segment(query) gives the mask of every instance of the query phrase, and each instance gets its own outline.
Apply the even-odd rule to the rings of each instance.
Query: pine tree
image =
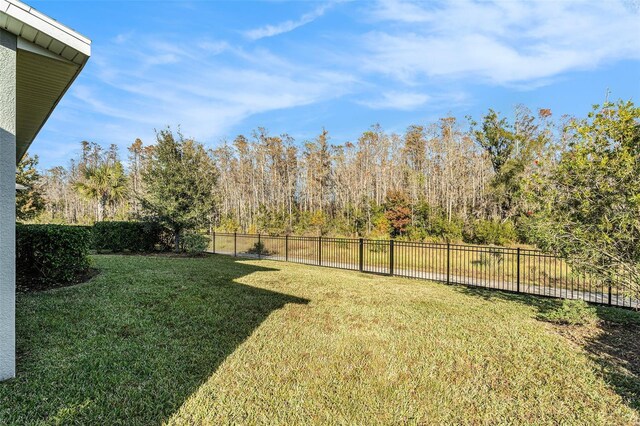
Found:
[[[142,206],[148,215],[167,225],[173,232],[176,252],[181,249],[181,235],[184,230],[203,225],[210,219],[215,205],[214,190],[216,175],[212,159],[201,144],[191,139],[185,139],[181,133],[177,131],[177,136],[168,128],[157,132],[155,144],[142,177],[146,192],[142,200]]]

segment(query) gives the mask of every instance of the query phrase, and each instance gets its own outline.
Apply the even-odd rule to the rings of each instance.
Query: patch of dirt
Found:
[[[602,368],[600,372],[604,378],[629,405],[640,413],[640,324],[619,324],[602,320],[594,324],[581,326],[551,325],[555,331],[586,351],[595,362]]]
[[[569,326],[555,325],[554,328],[558,333],[584,348],[589,352],[595,355],[600,356],[625,368],[634,373],[640,377],[640,326],[628,324],[622,325],[605,321],[600,321],[596,324],[583,326]]]

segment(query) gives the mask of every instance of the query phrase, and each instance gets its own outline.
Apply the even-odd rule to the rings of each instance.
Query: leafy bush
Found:
[[[511,222],[503,222],[487,220],[477,220],[471,224],[471,226],[465,230],[465,241],[477,244],[486,244],[505,245],[511,243],[517,240],[517,234],[515,228]]]
[[[237,220],[234,219],[229,217],[225,217],[221,219],[220,224],[217,228],[216,231],[233,233],[234,232],[240,232],[241,228],[240,225]]]
[[[640,150],[640,106],[635,106],[633,102],[621,100],[615,103],[607,102],[603,105],[595,105],[586,120],[570,120],[564,134],[569,142],[568,147],[559,157],[559,162],[548,172],[535,173],[529,184],[528,197],[533,206],[532,216],[537,219],[531,234],[533,242],[544,251],[561,255],[577,272],[590,275],[605,282],[616,282],[624,293],[634,298],[640,298],[640,219],[637,213],[640,209],[640,181],[638,177]]]
[[[427,240],[429,237],[427,230],[420,226],[409,225],[405,234],[401,236],[396,238],[396,240],[418,242]]]
[[[252,247],[247,250],[247,253],[251,254],[266,255],[270,255],[275,253],[271,252],[265,248],[265,244],[261,241],[255,243]]]
[[[433,219],[430,227],[429,228],[429,234],[443,241],[450,242],[457,242],[462,240],[463,230],[463,222],[454,217],[450,222],[445,216],[440,216]]]
[[[157,245],[162,243],[162,238],[164,230],[160,224],[152,222],[105,221],[96,223],[93,228],[94,234],[95,248],[99,251],[106,250],[114,252],[150,252],[155,250]]]
[[[592,323],[597,320],[597,311],[595,307],[591,306],[582,300],[563,300],[561,304],[554,309],[548,311],[540,314],[540,318],[547,321],[559,324],[570,325],[582,325]]]
[[[195,254],[203,253],[207,248],[209,241],[207,237],[203,235],[193,231],[188,231],[183,234],[182,241],[183,250],[188,253]]]
[[[419,241],[442,242],[457,242],[462,241],[464,220],[456,215],[451,215],[439,208],[433,206],[421,200],[413,206],[413,212],[414,218],[413,222],[408,228],[408,233],[410,236],[410,240]]]
[[[373,228],[368,237],[371,239],[389,239],[392,233],[392,229],[391,224],[385,214],[381,212],[376,214],[373,218]]]
[[[56,225],[28,225],[16,224],[16,263],[18,287],[37,287],[43,289],[73,283],[81,275],[89,270],[90,262],[88,255],[93,243],[91,227]]]
[[[255,219],[255,233],[279,234],[286,229],[288,221],[288,212],[283,210],[272,210],[261,204]]]

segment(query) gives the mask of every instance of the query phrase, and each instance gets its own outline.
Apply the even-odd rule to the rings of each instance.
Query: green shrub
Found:
[[[260,241],[255,243],[252,247],[247,250],[247,253],[252,254],[256,254],[266,256],[277,254],[279,252],[276,250],[271,250],[267,249],[264,243],[265,242]]]
[[[252,254],[265,255],[269,254],[265,247],[264,243],[260,241],[255,243],[252,247],[247,250],[247,253]]]
[[[207,248],[209,241],[207,237],[203,235],[193,231],[186,231],[182,237],[182,242],[183,250],[188,253],[195,254],[204,252]]]
[[[43,289],[72,283],[90,267],[89,252],[92,246],[92,232],[90,227],[55,225],[30,225],[16,224],[16,265],[18,286],[31,288],[36,287]]]
[[[570,325],[581,325],[593,323],[597,320],[597,311],[595,307],[591,306],[582,300],[563,300],[558,306],[553,309],[547,311],[540,314],[540,318],[547,321],[559,324]]]
[[[430,227],[429,228],[429,234],[437,238],[442,241],[449,242],[457,242],[462,240],[463,232],[463,222],[454,217],[450,222],[445,216],[438,216],[433,219]]]
[[[150,252],[156,250],[157,245],[164,246],[163,241],[164,228],[160,224],[153,222],[105,221],[96,223],[93,228],[94,234],[95,247],[97,251],[126,252]]]
[[[421,227],[413,225],[410,225],[407,230],[406,234],[400,237],[396,238],[396,240],[405,241],[410,241],[414,242],[423,241],[428,238],[429,235],[425,229]]]
[[[511,222],[505,222],[486,220],[477,220],[472,223],[470,227],[465,230],[465,240],[468,242],[478,244],[483,244],[506,245],[515,242],[517,239],[517,234],[515,228]]]

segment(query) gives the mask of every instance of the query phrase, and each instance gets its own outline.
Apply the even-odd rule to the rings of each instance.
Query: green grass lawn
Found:
[[[18,352],[18,378],[0,384],[0,424],[257,424],[388,424],[481,423],[576,424],[638,424],[639,378],[634,364],[615,363],[605,344],[600,352],[590,345],[602,338],[600,332],[578,334],[579,328],[569,328],[569,337],[556,326],[539,320],[541,310],[552,308],[559,302],[433,283],[269,261],[244,261],[222,256],[198,258],[115,256],[96,256],[93,262],[103,272],[87,284],[45,292],[19,295],[17,304]],[[603,316],[615,317],[615,311],[600,310]],[[619,331],[637,324],[617,325]]]

